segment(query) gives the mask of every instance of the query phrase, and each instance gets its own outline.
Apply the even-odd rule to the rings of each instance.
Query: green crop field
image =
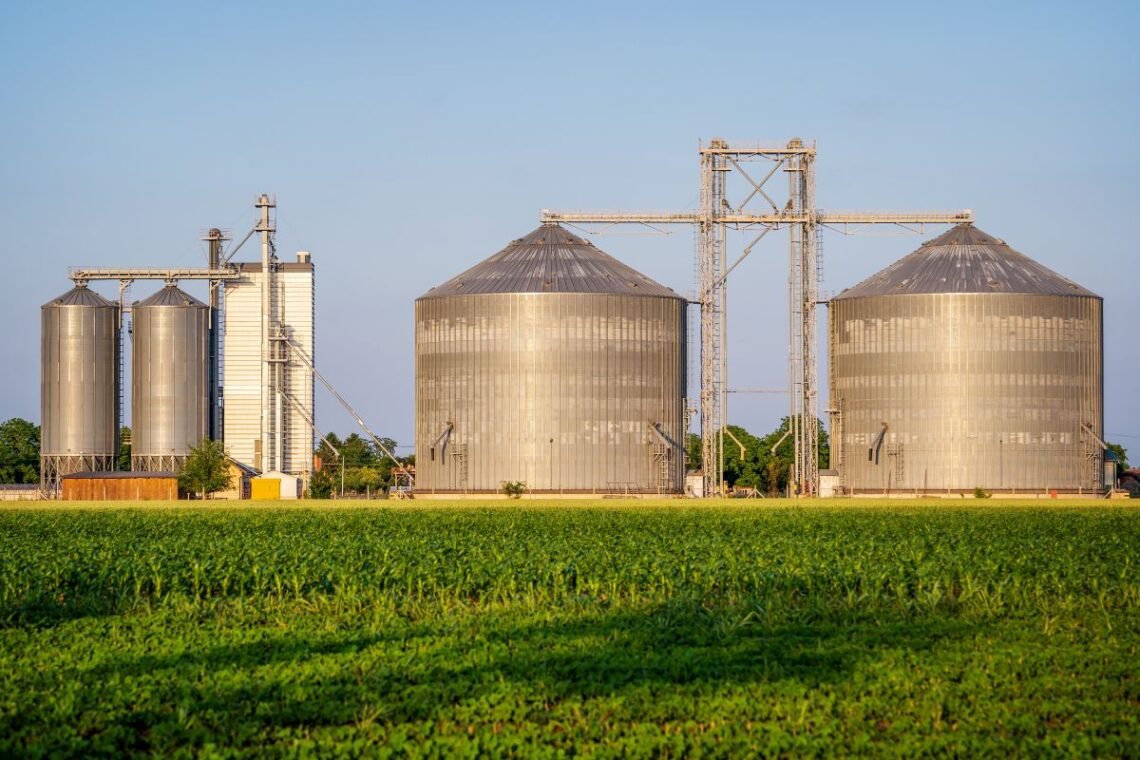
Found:
[[[337,506],[0,508],[0,756],[120,756],[133,754],[258,755],[746,757],[764,755],[1140,756],[1140,511],[1133,507],[1016,505],[959,503],[802,507],[784,502],[629,504],[602,502],[566,504]]]

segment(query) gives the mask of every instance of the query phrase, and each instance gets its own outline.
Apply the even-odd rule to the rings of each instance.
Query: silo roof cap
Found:
[[[1095,294],[1010,247],[1002,240],[986,233],[968,223],[961,223],[939,236],[922,244],[918,249],[877,273],[837,295],[834,300],[889,295],[956,293],[1005,293],[1100,297]]]
[[[502,250],[457,276],[428,291],[421,298],[504,293],[588,293],[681,298],[676,292],[631,268],[556,224],[544,224],[525,236],[513,241]]]
[[[110,307],[114,308],[118,305],[89,289],[85,284],[81,284],[45,304],[44,308],[55,306]]]
[[[175,285],[167,285],[150,296],[133,304],[134,307],[168,306],[193,306],[206,308],[205,304],[186,293]]]

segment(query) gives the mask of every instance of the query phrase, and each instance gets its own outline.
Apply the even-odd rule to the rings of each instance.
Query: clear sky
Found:
[[[205,263],[200,231],[216,225],[241,235],[251,226],[258,192],[278,195],[278,251],[311,250],[317,267],[318,364],[378,432],[412,444],[413,299],[536,226],[539,208],[692,208],[697,202],[699,140],[816,140],[819,207],[877,209],[973,208],[981,228],[1105,297],[1106,433],[1140,456],[1140,322],[1135,219],[1139,205],[1140,2],[912,2],[897,3],[403,3],[385,2],[3,3],[0,8],[0,213],[5,257],[0,303],[0,417],[39,418],[39,306],[69,288],[68,266],[193,266]],[[786,384],[786,232],[769,236],[734,274],[730,287],[730,386],[768,387]],[[684,230],[667,238],[617,235],[595,238],[598,246],[682,293],[692,289],[694,238]],[[825,288],[838,292],[917,247],[919,237],[830,235],[824,242]],[[761,432],[774,428],[787,407],[780,396],[741,396],[730,401],[729,420]],[[342,434],[352,431],[350,418],[321,395],[317,425]],[[160,283],[136,284],[131,297],[144,298]]]

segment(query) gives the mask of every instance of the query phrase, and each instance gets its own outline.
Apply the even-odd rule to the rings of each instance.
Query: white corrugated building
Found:
[[[262,265],[258,263],[239,264],[241,279],[224,283],[223,438],[227,452],[234,460],[263,472],[278,471],[300,477],[306,488],[312,472],[313,460],[314,379],[308,366],[297,356],[298,352],[312,364],[314,357],[314,269],[307,252],[300,252],[296,262],[275,262],[270,300],[270,325],[280,325],[285,341],[276,341],[278,356],[284,356],[283,386],[277,398],[269,398],[270,418],[264,427],[268,440],[263,441],[262,390],[271,386],[271,379],[266,377],[267,365],[262,360]]]

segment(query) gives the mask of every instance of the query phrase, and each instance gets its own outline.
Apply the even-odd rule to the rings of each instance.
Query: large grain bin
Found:
[[[85,284],[78,284],[72,290],[42,306],[41,314],[41,486],[51,495],[58,494],[60,476],[73,472],[114,470],[118,446],[118,416],[120,391],[119,360],[119,306],[87,288]]]
[[[205,305],[171,284],[132,306],[132,431],[131,468],[136,471],[178,471],[191,449],[207,436],[209,403],[208,380],[209,309]]]
[[[971,225],[961,224],[830,301],[829,318],[833,464],[839,466],[840,487],[851,493],[967,493],[979,488],[996,492],[1093,492],[1101,488],[1103,422],[1102,299]]]
[[[683,483],[686,300],[556,225],[544,225],[479,264],[425,294],[415,303],[416,415],[416,489],[419,494],[494,493],[506,482],[523,481],[531,493],[680,493]]]

